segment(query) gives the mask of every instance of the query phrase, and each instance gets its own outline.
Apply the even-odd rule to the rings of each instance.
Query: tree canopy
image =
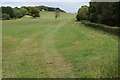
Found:
[[[119,23],[120,19],[120,2],[90,2],[90,6],[89,7],[85,6],[81,7],[78,11],[77,17],[76,15],[77,20],[90,20],[92,22],[100,23],[112,26],[120,26],[120,21]]]
[[[1,9],[2,7],[2,13],[5,14],[3,13],[7,14],[12,18],[14,15],[13,9],[12,8],[8,6],[6,7],[2,6]]]
[[[89,12],[88,6],[83,6],[78,10],[77,19],[78,20],[84,20],[88,18],[88,10]]]
[[[35,18],[36,17],[40,17],[40,11],[53,11],[54,12],[56,8],[53,7],[41,6],[37,6],[33,7],[29,6],[22,6],[21,8],[15,7],[13,8],[9,6],[5,7],[6,6],[2,6],[1,8],[0,6],[0,9],[3,9],[1,10],[2,12],[0,15],[0,19],[5,19],[3,20],[9,19],[7,20],[15,18],[20,18],[26,15],[29,15]],[[64,12],[66,11],[59,9],[61,8],[57,8],[60,12]],[[2,16],[3,14],[3,18]]]
[[[35,18],[36,17],[40,17],[40,14],[38,13],[40,13],[39,9],[38,9],[35,7],[31,7],[29,11],[29,15]]]

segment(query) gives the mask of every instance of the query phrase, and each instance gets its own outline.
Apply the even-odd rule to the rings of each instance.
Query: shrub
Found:
[[[34,7],[31,7],[29,11],[29,15],[35,18],[36,17],[40,17],[40,13],[39,15],[40,11],[40,10]]]
[[[2,20],[10,20],[10,16],[8,14],[4,13],[2,15]]]
[[[112,27],[105,25],[101,24],[93,23],[89,21],[82,20],[81,22],[85,25],[93,28],[99,29],[111,34],[118,35],[120,34],[120,28],[118,27]]]
[[[82,6],[78,11],[78,13],[76,17],[78,21],[81,20],[87,20],[88,18],[88,13],[89,11],[88,6]]]
[[[119,23],[120,19],[120,2],[90,2],[89,13],[89,19],[92,23],[93,22],[104,24],[111,26],[120,26],[120,21]]]
[[[27,9],[23,8],[20,8],[20,10],[23,16],[27,15],[28,14]]]
[[[7,6],[8,7],[2,7],[1,6],[3,15],[4,13],[8,14],[12,19],[14,14],[13,11],[13,9],[11,7]]]
[[[15,8],[14,11],[14,17],[17,18],[21,18],[23,16],[21,11],[19,9]]]

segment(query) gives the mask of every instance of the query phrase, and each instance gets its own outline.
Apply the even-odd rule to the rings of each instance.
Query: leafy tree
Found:
[[[109,25],[113,26],[118,25],[120,25],[119,23],[120,19],[119,20],[120,15],[119,17],[120,13],[120,2],[90,2],[90,6],[89,10],[90,14],[89,19],[93,22],[95,22]]]
[[[23,6],[20,8],[25,8],[28,12],[30,7]]]
[[[4,13],[2,15],[2,20],[10,20],[10,16],[8,14]]]
[[[36,8],[38,8],[41,12],[42,10],[47,11],[55,11],[56,8],[52,7],[42,6],[36,6]],[[65,11],[60,9],[60,8],[57,9],[61,12],[65,12]]]
[[[10,7],[9,6],[5,7],[2,6],[2,11],[3,15],[4,13],[8,14],[12,19],[14,15],[13,9]]]
[[[20,12],[21,11],[23,16],[27,15],[28,13],[27,9],[23,8],[20,8]]]
[[[14,8],[14,17],[17,18],[21,18],[23,15],[21,11],[22,10],[20,10],[16,8]]]
[[[88,6],[82,6],[78,11],[77,17],[76,15],[77,20],[84,20],[88,19],[88,13],[89,9]]]
[[[40,13],[39,15],[40,11],[40,10],[35,7],[31,7],[29,11],[29,15],[35,18],[36,17],[40,17]]]
[[[77,20],[84,20],[85,19],[86,20],[87,19],[91,21],[92,22],[100,23],[112,26],[120,26],[120,21],[119,23],[120,19],[120,2],[90,2],[90,6],[88,7],[86,7],[84,6],[79,9],[78,12],[77,17],[76,15]],[[93,1],[95,0],[90,0]]]
[[[120,2],[117,2],[113,3],[112,7],[113,15],[112,14],[113,22],[114,22],[116,26],[120,26]]]

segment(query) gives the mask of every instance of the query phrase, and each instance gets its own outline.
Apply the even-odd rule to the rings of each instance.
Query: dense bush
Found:
[[[85,8],[81,7],[78,11],[78,15],[76,16],[77,20],[87,20],[87,19],[91,21],[92,22],[100,23],[112,26],[120,26],[120,21],[119,23],[120,19],[120,2],[90,2],[90,6],[88,8],[88,12],[86,8],[86,11]],[[88,13],[88,15],[85,14]]]
[[[3,13],[8,14],[12,19],[14,15],[13,9],[10,7],[9,6],[5,7],[2,6],[1,9],[2,7],[2,14],[5,14]]]
[[[85,8],[81,7],[78,11],[78,13],[76,17],[78,21],[81,20],[90,20],[88,21],[80,21],[87,26],[89,26],[95,28],[100,29],[108,33],[115,34],[115,35],[119,35],[120,33],[120,27],[119,29],[120,25],[120,2],[90,2],[90,6],[88,8],[88,12],[86,8],[86,11]],[[88,14],[88,15],[86,14],[87,12]],[[108,25],[110,26],[105,26]],[[114,27],[117,26],[119,27]],[[101,24],[98,24],[99,23]],[[104,24],[106,25],[103,25]]]
[[[22,14],[22,16],[24,16],[28,14],[28,13],[27,9],[23,8],[20,8],[20,10]]]
[[[120,26],[120,22],[119,24],[120,18],[119,19],[120,15],[120,2],[90,2],[90,6],[89,10],[90,14],[90,21],[99,23],[106,24],[112,26]]]
[[[88,10],[89,12],[88,6],[82,6],[78,11],[78,13],[76,17],[78,21],[81,20],[87,20],[88,18]]]
[[[86,20],[82,21],[84,20],[80,21],[85,25],[93,28],[99,29],[111,34],[118,35],[120,34],[120,28],[118,27],[111,27],[103,24],[93,23],[89,21],[84,21]]]
[[[0,15],[0,19],[3,19],[1,18],[5,19],[11,19],[15,18],[13,19],[24,17],[22,16],[29,15],[35,18],[36,17],[40,17],[40,13],[39,15],[40,11],[55,11],[56,8],[51,7],[43,6],[38,6],[32,7],[28,6],[30,7],[23,6],[20,8],[17,7],[13,8],[8,6],[6,7],[2,6],[1,8],[0,6],[0,9],[3,9],[1,10],[2,12]],[[57,8],[60,12],[66,12],[64,11],[59,8]],[[3,14],[3,18],[2,16]],[[4,18],[4,16],[5,16],[5,17]],[[11,18],[9,18],[9,17],[10,17]]]
[[[23,15],[21,11],[19,9],[15,8],[14,8],[13,12],[14,10],[14,18],[21,18]]]
[[[10,16],[8,14],[4,13],[2,15],[2,20],[10,20]]]
[[[55,11],[56,8],[51,7],[43,6],[36,6],[36,8],[38,8],[41,12],[42,10],[47,11]],[[61,8],[57,8],[60,12],[64,12],[66,11],[59,9]]]
[[[39,9],[38,9],[35,7],[31,7],[29,11],[29,15],[35,18],[36,17],[40,17],[40,14],[38,13],[40,13]]]

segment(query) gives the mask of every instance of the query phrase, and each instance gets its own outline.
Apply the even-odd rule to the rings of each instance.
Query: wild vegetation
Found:
[[[55,11],[56,8],[44,6],[37,6],[33,7],[29,6],[30,7],[23,6],[20,8],[17,7],[13,8],[9,6],[5,7],[3,6],[1,7],[2,11],[2,14],[0,14],[0,18],[4,20],[8,20],[13,19],[20,18],[26,15],[29,15],[35,18],[36,17],[40,17],[40,11]],[[59,8],[56,9],[59,10],[61,12],[66,12],[64,11]]]
[[[120,2],[90,2],[90,6],[88,7],[84,6],[79,9],[78,11],[77,20],[88,20],[92,22],[104,24],[112,26],[118,26],[119,28],[120,24],[120,21],[119,23],[120,19]],[[84,13],[84,17],[83,15]]]
[[[89,7],[87,6],[82,6],[78,11],[78,13],[76,17],[78,21],[83,20],[87,20],[88,18],[89,11]]]
[[[55,11],[56,8],[53,7],[41,6],[36,6],[40,11],[44,10],[45,11],[53,11],[51,12]],[[65,11],[59,8],[57,8],[60,12],[65,12]]]
[[[29,11],[29,15],[35,18],[36,17],[40,17],[40,16],[39,12],[40,13],[39,9],[35,8],[36,7],[31,7],[31,9]]]

